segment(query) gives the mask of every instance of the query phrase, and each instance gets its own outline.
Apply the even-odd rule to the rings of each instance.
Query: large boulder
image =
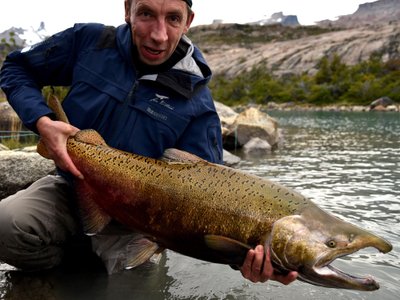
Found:
[[[395,103],[391,98],[384,96],[373,101],[370,105],[370,110],[375,111],[398,111],[398,108]]]
[[[236,133],[239,145],[244,145],[252,139],[257,137],[261,139],[265,140],[272,146],[277,145],[279,138],[278,124],[276,120],[268,115],[253,107],[252,107],[239,114],[235,121]]]
[[[267,142],[273,149],[277,146],[280,139],[280,133],[278,129],[278,124],[276,120],[260,110],[253,107],[251,107],[237,115],[233,123],[229,126],[229,130],[223,135],[224,141],[224,146],[227,150],[241,148],[253,138],[258,138]]]
[[[41,157],[36,151],[36,146],[30,147],[12,151],[8,150],[4,151],[0,151],[0,200],[28,186],[35,181],[42,177],[55,172],[55,166],[53,161]]]

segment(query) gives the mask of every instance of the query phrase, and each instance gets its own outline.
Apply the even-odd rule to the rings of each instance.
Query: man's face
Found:
[[[188,16],[188,11],[186,2],[179,0],[133,0],[130,8],[127,1],[125,0],[125,21],[130,24],[132,31],[132,39],[138,50],[140,59],[144,63],[152,66],[161,64],[170,58],[177,46],[183,34],[187,32],[193,19],[194,15]]]

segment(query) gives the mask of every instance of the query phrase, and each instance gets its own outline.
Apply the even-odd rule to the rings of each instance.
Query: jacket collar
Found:
[[[183,36],[180,43],[184,43],[188,45],[186,55],[178,61],[170,69],[159,72],[153,72],[147,73],[139,78],[141,80],[147,80],[155,82],[164,86],[178,93],[188,99],[192,97],[198,87],[205,85],[208,83],[211,77],[212,73],[200,51],[191,41],[187,36]],[[128,62],[129,61],[135,67],[135,63],[132,54],[135,47],[132,42],[130,25],[124,24],[119,27],[117,31],[117,41],[118,49]]]

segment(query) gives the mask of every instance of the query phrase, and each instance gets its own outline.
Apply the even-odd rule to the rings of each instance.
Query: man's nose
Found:
[[[161,20],[157,22],[153,28],[151,34],[151,38],[158,43],[162,43],[167,41],[168,39],[167,29],[167,25],[165,21],[163,20]]]

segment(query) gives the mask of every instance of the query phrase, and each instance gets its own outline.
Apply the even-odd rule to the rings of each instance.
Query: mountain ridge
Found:
[[[227,24],[205,25],[192,28],[189,33],[190,38],[203,50],[205,57],[215,74],[223,74],[228,78],[250,70],[254,67],[263,64],[275,75],[298,74],[305,72],[309,74],[315,73],[322,58],[337,55],[348,65],[354,65],[369,59],[373,55],[378,55],[383,61],[394,60],[400,60],[400,0],[380,0],[371,3],[361,4],[354,14],[339,17],[337,21],[321,22],[315,26],[283,26],[279,24],[267,25],[251,25]]]
[[[339,55],[345,64],[354,65],[368,59],[375,54],[380,56],[383,61],[400,59],[400,0],[379,0],[378,1],[362,4],[354,14],[341,16],[335,21],[324,20],[313,26],[306,26],[294,25],[286,26],[281,22],[288,17],[293,20],[293,16],[286,16],[281,12],[273,14],[269,19],[250,24],[223,24],[201,25],[191,28],[188,35],[200,48],[214,73],[232,77],[261,64],[265,65],[272,73],[280,76],[292,73],[299,74],[305,72],[311,74],[317,71],[319,61],[324,57]],[[13,28],[0,34],[0,40],[4,40],[0,46],[0,62],[8,50],[26,46],[27,41],[37,38],[43,39],[46,34],[44,23],[37,29],[26,30],[19,28]]]

